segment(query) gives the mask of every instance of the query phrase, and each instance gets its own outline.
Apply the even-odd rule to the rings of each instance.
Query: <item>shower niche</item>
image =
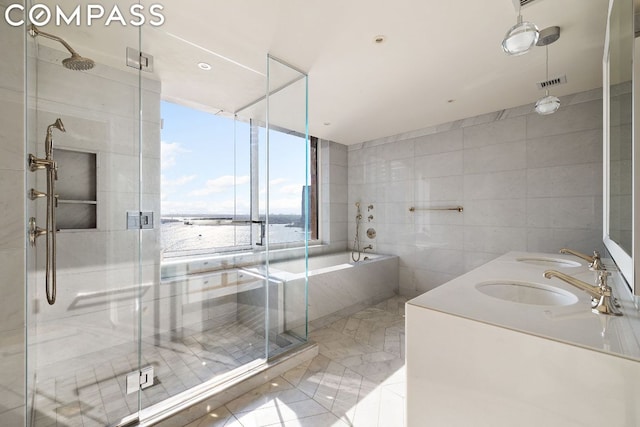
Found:
[[[96,164],[96,153],[75,151],[71,150],[54,148],[54,157],[58,165],[57,196],[58,200],[57,219],[58,229],[62,230],[97,229]]]

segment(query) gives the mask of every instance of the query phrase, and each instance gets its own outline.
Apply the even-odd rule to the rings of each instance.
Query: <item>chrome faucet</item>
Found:
[[[583,259],[589,263],[589,269],[596,271],[606,270],[601,260],[599,251],[593,251],[593,256],[588,255],[566,248],[562,248],[559,252],[562,254],[570,254]]]
[[[555,277],[588,293],[592,298],[592,311],[596,313],[619,316],[623,314],[615,305],[611,287],[607,283],[607,278],[610,274],[609,272],[602,270],[598,272],[598,285],[594,286],[566,274],[553,270],[548,270],[544,272],[544,277],[548,279]]]
[[[370,244],[368,245],[367,246],[363,248],[363,253],[366,252],[367,249],[372,250],[373,250],[373,246]]]

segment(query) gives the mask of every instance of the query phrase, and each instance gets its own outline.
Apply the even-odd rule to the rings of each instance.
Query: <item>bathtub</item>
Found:
[[[398,265],[398,257],[390,255],[367,254],[368,259],[364,261],[365,255],[361,254],[360,261],[353,263],[350,252],[340,253],[308,257],[308,320],[313,321],[338,312],[346,313],[365,304],[373,304],[397,294],[399,284]],[[300,301],[304,301],[305,267],[305,259],[271,262],[269,266],[269,275],[283,283],[284,330],[294,330],[304,325],[304,310],[300,306]]]
[[[176,309],[181,315],[177,326],[186,326],[198,330],[214,323],[217,327],[228,321],[240,321],[253,329],[259,329],[264,321],[265,295],[269,297],[268,306],[271,332],[278,334],[289,331],[302,337],[306,336],[305,325],[305,259],[301,258],[283,261],[273,261],[269,263],[269,293],[265,294],[264,289],[265,270],[264,265],[249,267],[232,268],[210,271],[204,271],[188,266],[193,274],[170,275],[176,268],[164,273],[162,282],[173,297],[169,300],[181,306]],[[308,257],[308,319],[313,321],[339,312],[343,315],[359,310],[363,305],[376,303],[392,296],[398,291],[398,257],[390,255],[366,254],[361,254],[361,261],[353,262],[349,252]]]

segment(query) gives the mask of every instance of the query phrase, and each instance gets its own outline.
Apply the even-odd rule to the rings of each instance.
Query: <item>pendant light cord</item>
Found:
[[[546,59],[546,82],[550,81],[549,80],[549,70],[548,63],[549,65],[548,56],[548,45],[545,45]],[[546,88],[545,91],[545,95],[548,96],[549,94],[548,88]]]

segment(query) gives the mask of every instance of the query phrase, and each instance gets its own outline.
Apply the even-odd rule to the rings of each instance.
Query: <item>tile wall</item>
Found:
[[[320,140],[319,145],[320,159],[319,157],[320,183],[319,203],[320,225],[319,229],[320,238],[325,245],[322,252],[331,252],[342,251],[346,249],[348,241],[347,229],[348,225],[347,209],[348,199],[347,168],[347,146],[326,140]]]
[[[150,79],[142,79],[142,145],[140,149],[138,78],[137,73],[118,70],[99,64],[90,72],[73,72],[60,65],[61,52],[40,45],[38,49],[37,76],[37,100],[36,125],[30,128],[29,149],[42,155],[43,130],[58,117],[64,122],[66,133],[54,132],[54,147],[62,149],[96,154],[97,212],[97,228],[84,230],[63,230],[58,233],[58,301],[52,306],[42,305],[43,296],[39,286],[32,302],[39,310],[38,323],[65,322],[66,326],[88,324],[111,332],[91,339],[93,351],[110,347],[119,339],[132,340],[132,329],[136,326],[133,301],[140,281],[145,287],[143,297],[148,302],[157,299],[156,287],[149,286],[158,282],[160,255],[159,251],[160,173],[160,83]],[[155,213],[154,229],[141,231],[127,230],[126,211],[151,211]],[[45,217],[42,203],[29,201],[28,206],[42,224]],[[41,188],[45,183],[43,174],[33,174],[31,185]],[[153,304],[149,307],[145,312],[150,319],[144,326],[154,327]],[[75,171],[59,169],[60,178]],[[138,253],[140,247],[141,251],[140,262],[142,277],[139,272]],[[36,264],[38,270],[42,269],[40,258]]]
[[[3,219],[3,224],[0,228],[0,270],[2,274],[0,281],[0,291],[2,295],[0,299],[0,425],[11,426],[24,424],[25,403],[24,370],[25,350],[24,273],[25,267],[24,240],[25,220],[23,199],[25,159],[23,158],[24,146],[24,63],[23,55],[24,35],[23,29],[0,25],[0,55],[3,59],[0,63],[0,99],[2,103],[2,112],[0,116],[0,215]],[[0,2],[0,13],[3,17],[8,3]]]
[[[362,247],[372,243],[376,252],[400,256],[400,293],[410,296],[425,292],[510,250],[555,252],[564,246],[589,253],[595,249],[602,250],[602,108],[601,89],[563,97],[561,109],[554,115],[540,116],[533,111],[532,104],[458,121],[348,147],[348,237],[355,236],[356,201],[362,202],[364,217],[360,232]],[[410,208],[450,207],[461,205],[465,211],[423,211],[409,212]],[[364,233],[369,226],[377,229],[376,239],[369,239]],[[370,213],[366,208],[370,204],[375,206]],[[374,220],[366,220],[371,212]]]

